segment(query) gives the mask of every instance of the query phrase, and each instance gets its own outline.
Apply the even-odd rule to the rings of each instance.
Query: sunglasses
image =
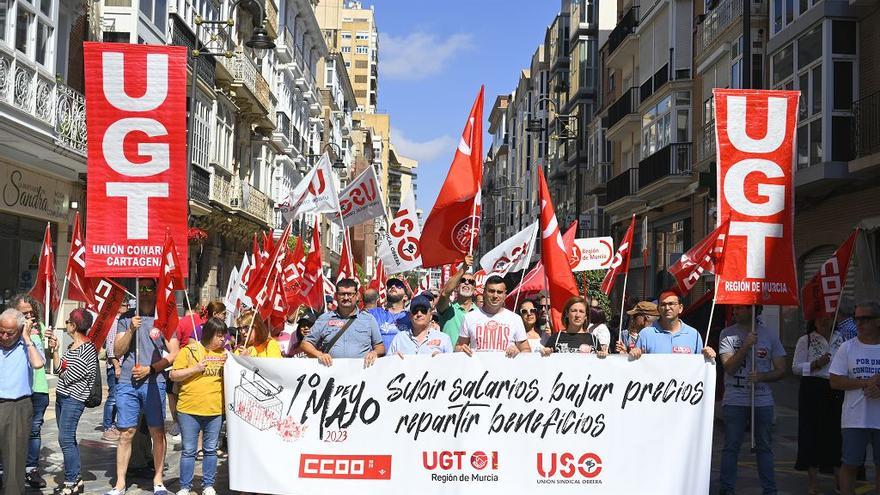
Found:
[[[387,289],[396,288],[400,289],[404,289],[405,287],[403,283],[398,282],[395,282],[391,283],[387,283],[386,286]]]
[[[464,278],[460,280],[460,284],[475,285],[475,279],[466,279]]]
[[[417,306],[413,308],[409,311],[413,314],[419,314],[419,313],[427,315],[430,313],[430,308],[429,308],[425,306]]]
[[[533,308],[531,309],[522,309],[520,310],[520,314],[524,316],[527,315],[532,314],[536,314],[537,312],[537,310]]]

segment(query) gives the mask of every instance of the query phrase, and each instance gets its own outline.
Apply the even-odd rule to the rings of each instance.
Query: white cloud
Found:
[[[391,133],[391,139],[398,152],[407,157],[417,160],[421,163],[430,162],[440,157],[447,156],[451,159],[457,146],[457,140],[451,136],[445,135],[437,137],[424,141],[419,141],[411,140],[406,137],[404,132],[396,128],[392,128]]]
[[[472,46],[472,36],[468,34],[454,34],[445,39],[438,39],[437,35],[421,32],[415,32],[400,36],[396,36],[383,32],[380,37],[380,62],[379,67],[383,78],[402,80],[419,80],[440,73],[446,66],[458,53]]]

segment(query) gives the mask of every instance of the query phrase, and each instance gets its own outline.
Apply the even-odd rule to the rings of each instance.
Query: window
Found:
[[[853,61],[839,61],[835,60],[833,63],[833,76],[834,80],[833,85],[833,110],[851,110],[853,99],[853,83],[854,79],[853,74]]]
[[[9,0],[0,0],[0,40],[7,41],[7,23],[9,12]]]
[[[19,6],[17,11],[16,24],[15,49],[23,53],[28,54],[29,34],[29,29],[34,17],[30,12],[24,10],[22,6]]]
[[[801,69],[815,60],[821,57],[822,53],[822,28],[820,23],[815,28],[811,29],[808,33],[798,39],[797,44],[798,48],[797,53],[798,67]]]
[[[41,21],[37,22],[37,33],[35,51],[35,58],[36,62],[42,65],[46,65],[50,48],[49,43],[53,31],[52,27]]]
[[[832,53],[839,54],[856,55],[856,35],[857,31],[856,23],[848,21],[838,20],[832,21]]]
[[[794,66],[793,49],[792,45],[788,45],[771,57],[772,63],[773,84],[775,88],[784,80],[788,78],[792,75]]]
[[[213,144],[214,143],[212,161],[227,170],[232,170],[232,155],[234,135],[234,115],[232,109],[218,98],[217,107],[217,116],[214,121],[215,129]]]
[[[356,49],[356,53],[359,54],[368,54],[369,50],[369,47],[365,46],[357,46]]]
[[[138,3],[140,4],[140,12],[161,32],[164,33],[165,31],[167,16],[167,0],[142,1]]]
[[[356,35],[356,39],[359,40],[369,40],[370,36],[369,32],[358,32]]]
[[[690,92],[675,92],[673,104],[673,95],[668,96],[646,111],[642,119],[642,158],[647,157],[673,142],[687,142],[689,135],[689,112]],[[675,119],[674,124],[675,134],[673,140],[673,118]]]
[[[350,32],[344,31],[342,32],[341,33],[341,39],[346,40],[350,40],[352,39],[352,35]]]
[[[349,46],[343,46],[341,49],[342,53],[350,53],[351,51],[351,47]]]

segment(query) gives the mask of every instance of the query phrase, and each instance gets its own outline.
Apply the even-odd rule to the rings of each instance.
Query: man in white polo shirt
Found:
[[[514,357],[520,352],[531,352],[524,327],[520,316],[504,308],[504,303],[507,293],[506,283],[502,277],[493,274],[486,281],[484,287],[484,305],[476,310],[466,314],[461,327],[455,351],[464,352],[470,356],[475,352],[499,351],[505,352],[508,357]]]

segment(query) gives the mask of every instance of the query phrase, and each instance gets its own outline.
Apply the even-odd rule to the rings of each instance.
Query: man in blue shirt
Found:
[[[368,313],[374,317],[377,323],[386,349],[390,347],[391,342],[399,331],[398,327],[409,328],[409,321],[404,306],[405,286],[402,280],[397,278],[389,278],[386,283],[387,301],[385,308],[376,307],[368,310]]]
[[[660,317],[652,326],[647,327],[640,332],[636,345],[630,352],[630,356],[634,359],[638,359],[643,353],[656,354],[695,354],[702,353],[706,359],[715,360],[716,352],[710,347],[704,346],[702,338],[697,330],[683,322],[679,317],[683,309],[679,295],[672,291],[665,291],[660,294],[658,308]]]
[[[433,355],[452,352],[452,346],[451,341],[447,335],[438,329],[431,327],[431,301],[426,295],[418,295],[410,302],[410,328],[402,328],[395,336],[389,347],[388,354],[397,354],[401,357],[405,354],[422,354]]]
[[[331,366],[333,358],[363,358],[365,367],[370,367],[378,357],[385,354],[385,347],[375,319],[367,313],[357,309],[357,282],[346,277],[336,284],[336,300],[338,305],[336,310],[323,313],[317,320],[311,330],[302,343],[301,350],[311,357],[316,358],[325,366]],[[339,338],[335,336],[344,330]]]
[[[45,364],[45,357],[41,350],[31,341],[31,324],[20,311],[9,308],[0,315],[0,374],[3,378],[0,382],[0,456],[4,463],[3,485],[8,493],[25,493],[25,468],[33,411],[31,399],[33,380],[33,370],[42,368]]]

